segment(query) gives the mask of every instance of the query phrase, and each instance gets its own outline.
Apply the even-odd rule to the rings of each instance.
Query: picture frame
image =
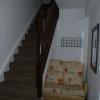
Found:
[[[97,73],[97,69],[98,59],[98,54],[99,40],[99,27],[100,27],[99,23],[97,24],[96,25],[92,30],[92,36],[91,49],[91,58],[90,65],[94,72],[95,73]]]

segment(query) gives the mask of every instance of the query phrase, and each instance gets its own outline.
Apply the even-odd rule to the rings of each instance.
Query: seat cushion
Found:
[[[62,90],[62,94],[64,97],[67,96],[85,96],[85,87],[83,86],[63,86]]]
[[[46,80],[45,79],[46,83],[52,83],[59,84],[63,84],[64,80],[63,77],[63,73],[64,69],[63,71],[64,66],[64,62],[59,60],[51,60],[47,71]]]
[[[75,61],[71,61],[73,62],[66,62],[64,68],[64,85],[77,85],[82,86],[83,84],[83,64],[80,64],[82,63]]]
[[[62,85],[55,84],[49,83],[45,83],[43,90],[43,95],[46,96],[60,96],[62,93]]]
[[[43,90],[43,95],[46,96],[58,96],[62,97],[73,96],[78,96],[85,97],[86,93],[85,89],[85,85],[81,86],[72,86],[64,85],[60,85],[49,83],[45,83]]]

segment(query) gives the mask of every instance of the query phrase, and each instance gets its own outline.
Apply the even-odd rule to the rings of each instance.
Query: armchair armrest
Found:
[[[88,88],[87,83],[88,82],[84,82],[85,93],[85,97],[86,96]]]

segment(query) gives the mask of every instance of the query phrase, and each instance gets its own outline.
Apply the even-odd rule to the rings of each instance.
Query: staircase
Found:
[[[25,40],[22,40],[22,47],[21,45],[18,49],[18,54],[15,54],[14,57],[14,61],[10,63],[9,68],[10,66],[10,71],[9,71],[4,74],[5,80],[4,82],[0,83],[0,100],[39,100],[38,96],[37,98],[36,82],[35,84],[36,80],[36,66],[37,54],[36,56],[37,48],[37,35],[35,31],[35,26],[36,25],[32,24],[30,29],[28,30],[28,34],[25,35]]]

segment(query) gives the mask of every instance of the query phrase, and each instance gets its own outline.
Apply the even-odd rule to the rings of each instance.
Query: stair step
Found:
[[[37,45],[38,44],[33,44],[27,43],[23,43],[22,45],[27,48],[28,48],[32,47],[30,48],[34,47],[34,49]]]
[[[16,62],[21,63],[26,63],[24,64],[30,63],[31,65],[36,62],[36,59],[33,59],[29,58],[31,59],[26,58],[22,57],[24,58],[17,57],[15,58]]]
[[[32,45],[33,46],[37,44],[33,41],[26,40],[28,41],[24,40],[22,40],[22,44],[25,45],[25,44],[28,45]]]
[[[26,66],[22,67],[24,66],[18,67],[20,66],[14,66],[10,67],[11,70],[9,71],[16,73],[16,72],[19,73],[30,73],[35,72],[35,68],[30,67]]]
[[[36,50],[37,46],[29,46],[23,45],[19,47],[22,48],[26,50],[28,49],[31,50]]]
[[[30,37],[28,38],[32,37],[36,38],[37,36],[37,34],[35,30],[34,30],[30,32],[27,33],[29,34],[25,34],[25,37]]]
[[[3,82],[2,82],[0,86],[10,87],[13,86],[17,88],[24,89],[36,89],[36,87],[33,83],[33,85],[21,84],[16,84],[15,82],[5,81]]]
[[[24,61],[22,62],[27,61],[25,62],[29,61],[29,64],[31,62],[32,64],[34,60],[37,60],[31,55],[32,56],[28,55],[22,55],[16,54],[14,57],[16,61]]]
[[[32,41],[36,41],[37,39],[37,37],[33,36],[35,37],[29,36],[25,36],[25,40],[28,41],[26,40]]]
[[[25,39],[26,37],[29,38],[36,38],[37,37],[35,32],[28,32],[28,34],[25,34]]]
[[[31,72],[27,73],[23,73],[11,71],[9,71],[5,72],[5,75],[3,76],[8,77],[20,77],[21,78],[25,77],[28,78],[26,77],[30,78],[34,79],[32,78],[36,75],[35,74]],[[34,70],[33,72],[35,72]]]
[[[35,28],[34,26],[30,26],[29,30],[28,28],[28,33],[33,33],[34,35],[35,31],[34,27]]]
[[[35,54],[36,52],[36,50],[27,48],[19,47],[18,49],[19,53],[23,53],[30,54]]]
[[[25,98],[30,97],[34,97],[35,96],[36,98],[36,94],[37,90],[35,89],[30,89],[26,88],[28,89],[24,88],[26,89],[17,88],[14,86],[8,86],[10,87],[5,86],[1,85],[3,86],[0,86],[0,95],[5,95],[9,97],[17,97],[15,98],[20,97],[27,97]]]
[[[20,77],[22,76],[19,77],[15,76],[17,77],[13,76],[12,77],[10,76],[7,77],[5,77],[6,80],[13,83],[17,84],[28,85],[32,86],[33,84],[33,87],[36,83],[34,82],[36,81],[33,76],[33,80],[32,77]]]
[[[11,64],[10,69],[10,71],[16,73],[14,74],[19,73],[24,73],[22,74],[27,73],[31,73],[35,74],[36,72],[36,66],[30,66],[22,65],[22,67],[19,63],[19,65],[15,64]]]
[[[11,62],[9,65],[10,67],[13,66],[17,66],[23,68],[21,67],[22,65],[24,69],[25,66],[25,68],[27,67],[31,67],[36,66],[36,63],[32,62],[34,63],[30,63],[18,61],[13,61],[15,62]]]
[[[37,51],[37,48],[33,47],[35,46],[30,47],[20,46],[20,48],[27,50],[28,49],[29,51],[33,50],[31,51]],[[36,45],[36,47],[37,47],[37,46]]]
[[[29,49],[27,48],[32,49],[33,49],[37,47],[37,45],[29,45],[25,44],[22,46],[21,47]]]
[[[0,100],[42,100],[36,96],[37,97],[32,96],[34,97],[20,97],[16,96],[18,97],[14,96],[16,97],[12,96],[12,98],[9,94],[8,96],[4,94],[5,95],[0,96]]]
[[[14,63],[10,63],[10,68],[21,69],[21,70],[24,69],[22,70],[27,69],[28,70],[36,68],[36,64],[27,63],[23,62],[25,63],[16,62],[12,62]]]
[[[19,55],[18,56],[20,55],[22,57],[23,56],[24,57],[28,57],[29,58],[33,57],[33,60],[36,55],[37,57],[37,53],[33,52],[35,51],[31,52],[33,51],[29,52],[24,50],[22,53],[22,51],[18,51],[18,54],[15,54],[15,56]]]

